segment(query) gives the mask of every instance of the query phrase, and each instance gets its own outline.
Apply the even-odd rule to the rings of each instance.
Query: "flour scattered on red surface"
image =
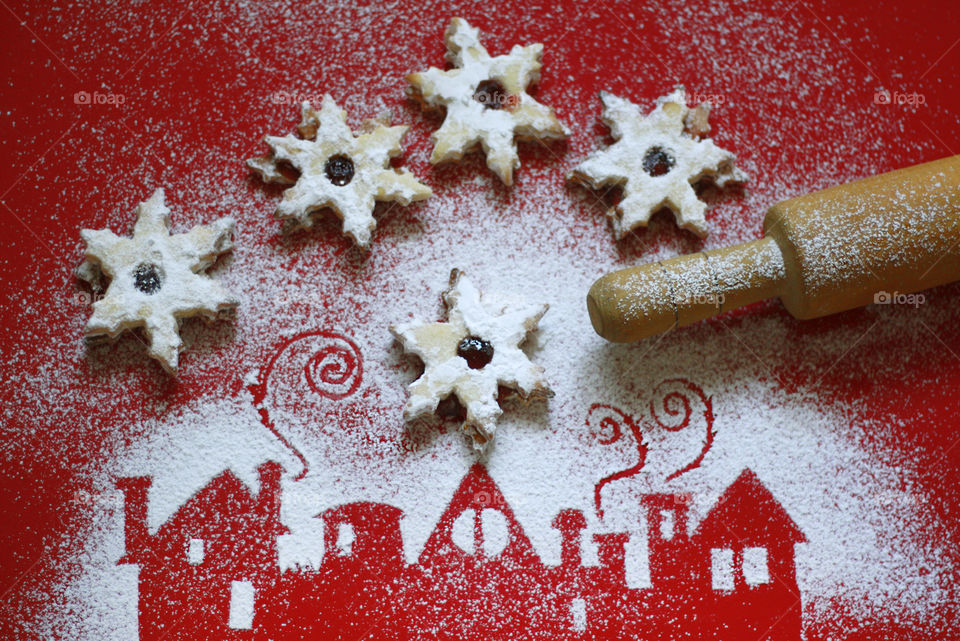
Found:
[[[472,155],[460,165],[430,169],[428,136],[438,123],[403,98],[404,73],[443,62],[440,36],[450,16],[438,2],[391,14],[360,7],[203,6],[187,14],[146,3],[65,10],[59,21],[17,10],[89,83],[68,78],[45,101],[61,101],[105,73],[126,98],[122,111],[81,111],[67,147],[57,147],[6,202],[35,225],[41,246],[3,259],[32,294],[0,301],[2,315],[16,318],[21,343],[0,346],[6,363],[4,458],[17,461],[23,553],[16,556],[4,623],[25,638],[137,638],[137,566],[116,564],[125,553],[122,477],[152,477],[145,523],[152,534],[225,469],[257,496],[260,466],[270,459],[282,465],[279,567],[309,571],[331,560],[322,511],[364,500],[400,508],[403,562],[416,565],[476,457],[451,420],[439,418],[407,426],[401,419],[406,390],[419,365],[403,355],[387,329],[394,322],[443,316],[438,296],[453,266],[467,270],[481,289],[513,292],[551,305],[527,351],[545,370],[556,395],[547,403],[524,404],[509,398],[485,467],[540,562],[563,568],[563,543],[553,518],[570,508],[584,511],[583,561],[587,568],[604,568],[602,536],[625,532],[625,585],[634,590],[657,585],[649,561],[647,495],[688,496],[690,535],[746,468],[752,471],[806,538],[794,548],[805,638],[815,640],[924,626],[931,636],[954,634],[958,601],[956,509],[949,430],[960,375],[950,350],[960,353],[953,309],[958,287],[939,288],[919,309],[875,307],[804,325],[772,302],[631,346],[608,345],[592,333],[582,298],[595,277],[617,267],[757,238],[765,208],[790,196],[947,153],[871,100],[872,86],[850,95],[867,73],[844,47],[880,48],[872,37],[842,45],[804,7],[677,8],[669,17],[652,8],[617,13],[600,6],[490,20],[489,8],[465,12],[494,56],[515,43],[545,42],[544,70],[536,93],[574,132],[568,144],[520,147],[523,169],[509,191]],[[159,186],[167,187],[176,233],[229,214],[238,220],[237,249],[215,276],[242,298],[235,325],[185,322],[179,384],[152,363],[135,335],[85,350],[80,339],[88,313],[83,290],[68,274],[81,258],[80,227],[128,230],[130,208]],[[685,83],[694,101],[713,94],[717,144],[736,153],[752,182],[742,195],[712,197],[707,241],[677,231],[668,215],[656,215],[648,229],[614,244],[597,194],[566,186],[564,175],[603,139],[597,91],[607,89],[647,108],[676,81]],[[359,121],[391,107],[397,122],[412,123],[403,162],[435,190],[433,199],[410,207],[380,206],[370,255],[355,251],[331,214],[309,231],[283,237],[272,215],[281,191],[262,188],[241,163],[258,150],[258,132],[287,129],[292,103],[329,92]],[[256,406],[254,387],[283,343],[314,329],[349,340],[325,376],[311,349],[276,368],[281,373]],[[687,380],[704,394],[687,394],[691,424],[675,432],[656,426],[650,407],[664,401],[657,386],[674,379]],[[642,425],[643,449],[622,419],[619,439],[587,422],[593,404],[615,408]],[[50,136],[25,107],[14,113],[20,155],[49,146]],[[141,53],[142,41],[157,44],[125,80],[118,78]],[[660,42],[681,43],[656,58],[645,49]],[[929,122],[948,120],[946,107],[930,104]],[[350,344],[357,346],[362,373],[345,361]],[[48,75],[43,52],[23,64]],[[603,520],[594,508],[598,482],[615,477],[600,490]],[[339,390],[318,394],[318,378]],[[704,397],[711,401],[712,429],[705,417]]]

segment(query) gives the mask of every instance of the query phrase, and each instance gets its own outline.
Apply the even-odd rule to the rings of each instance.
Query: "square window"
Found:
[[[251,629],[254,613],[254,603],[255,589],[251,582],[247,581],[231,581],[229,617],[228,622],[229,627],[233,629]]]
[[[660,534],[662,539],[667,540],[671,540],[675,533],[675,515],[673,510],[661,510],[660,515]]]
[[[570,605],[570,610],[572,629],[577,632],[585,632],[587,625],[587,620],[586,601],[582,598],[578,597],[572,599]]]
[[[743,549],[743,572],[745,582],[749,585],[759,585],[769,583],[770,579],[768,567],[767,552],[766,548],[760,547],[749,547]]]
[[[191,538],[188,543],[188,548],[187,552],[188,562],[193,565],[197,565],[203,562],[205,555],[204,544],[204,540],[202,539]]]
[[[336,546],[343,555],[350,555],[352,552],[352,548],[355,538],[355,532],[352,524],[348,523],[340,523],[337,532]]]
[[[724,548],[715,548],[711,550],[711,566],[712,588],[715,590],[733,590],[735,586],[734,575],[734,553],[732,549]]]

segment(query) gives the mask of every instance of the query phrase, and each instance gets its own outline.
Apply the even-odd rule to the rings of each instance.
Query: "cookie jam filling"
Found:
[[[653,147],[647,151],[642,161],[643,169],[651,176],[655,177],[667,174],[675,166],[675,159],[660,147]]]
[[[472,369],[481,369],[491,362],[494,354],[494,349],[491,343],[476,336],[467,336],[460,341],[457,348],[457,355],[467,361],[468,366]]]
[[[148,263],[142,263],[134,270],[134,285],[136,289],[145,294],[151,295],[159,291],[162,286],[162,278],[160,268],[156,265]]]
[[[324,168],[325,175],[331,183],[337,186],[344,186],[350,183],[354,175],[355,170],[353,161],[346,155],[339,154],[330,157],[326,162]]]

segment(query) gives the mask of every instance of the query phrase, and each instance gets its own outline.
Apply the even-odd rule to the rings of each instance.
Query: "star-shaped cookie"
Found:
[[[520,166],[515,139],[528,140],[564,139],[570,132],[557,118],[552,109],[534,100],[527,92],[528,85],[539,81],[543,45],[538,43],[524,47],[514,46],[509,54],[491,57],[479,41],[479,31],[460,18],[454,18],[445,33],[446,57],[456,68],[446,71],[434,67],[422,72],[410,74],[407,78],[411,84],[408,93],[428,108],[446,108],[446,116],[441,126],[432,136],[434,146],[430,161],[434,164],[459,159],[478,144],[484,149],[488,165],[508,187],[513,184],[513,171]]]
[[[389,118],[365,121],[362,134],[355,136],[346,123],[346,112],[325,94],[320,111],[315,111],[307,101],[302,104],[302,118],[298,128],[301,138],[266,136],[265,141],[271,149],[271,155],[248,160],[247,165],[261,176],[264,181],[295,185],[286,191],[276,211],[277,218],[295,221],[300,227],[311,227],[313,212],[329,207],[342,219],[344,232],[363,248],[368,248],[376,222],[373,213],[376,201],[394,201],[405,205],[428,198],[433,193],[408,170],[391,168],[389,159],[402,153],[401,142],[409,126],[388,126]],[[281,170],[285,163],[300,173],[294,181]]]
[[[85,260],[76,271],[79,277],[98,287],[102,277],[110,278],[110,283],[102,297],[93,303],[93,313],[84,330],[89,340],[101,337],[115,338],[121,331],[142,327],[149,342],[148,354],[159,360],[166,370],[175,375],[182,344],[179,334],[180,319],[198,315],[210,320],[230,315],[240,302],[217,282],[204,273],[219,256],[233,248],[234,219],[226,217],[207,225],[197,225],[187,233],[170,235],[170,210],[164,205],[164,189],[157,189],[149,199],[139,204],[132,238],[121,237],[108,230],[82,230],[81,235],[86,244]]]
[[[482,449],[491,439],[502,411],[497,400],[498,385],[503,385],[517,390],[522,398],[553,396],[541,367],[532,363],[519,346],[531,331],[535,331],[540,318],[546,313],[549,305],[496,302],[483,295],[458,269],[451,272],[449,288],[442,295],[448,310],[448,321],[429,323],[413,322],[390,327],[406,351],[413,353],[423,361],[424,373],[409,386],[410,396],[403,413],[407,421],[436,410],[440,401],[454,394],[466,410],[466,419],[462,429],[472,437],[476,449]]]
[[[618,205],[607,212],[613,222],[616,238],[621,238],[638,226],[646,226],[652,213],[665,206],[672,210],[680,227],[690,230],[702,238],[708,234],[705,217],[706,204],[697,197],[693,185],[705,176],[711,176],[720,188],[731,182],[746,182],[747,176],[734,166],[735,156],[704,137],[708,130],[709,103],[705,103],[693,109],[687,108],[684,88],[678,85],[672,93],[658,99],[655,109],[645,117],[637,105],[606,92],[599,93],[604,107],[602,118],[616,142],[608,148],[595,151],[573,170],[570,179],[597,189],[615,185],[623,188],[623,198]]]

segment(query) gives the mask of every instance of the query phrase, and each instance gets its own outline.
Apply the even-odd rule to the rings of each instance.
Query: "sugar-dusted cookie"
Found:
[[[522,398],[553,396],[545,379],[542,367],[533,364],[519,346],[536,326],[549,307],[545,304],[512,303],[494,300],[484,295],[458,270],[454,269],[451,274],[449,287],[442,295],[448,310],[448,321],[432,323],[405,323],[390,328],[406,351],[412,352],[424,362],[424,373],[409,386],[410,396],[404,411],[405,420],[410,420],[436,410],[439,402],[453,394],[466,409],[466,420],[462,429],[472,437],[476,448],[481,449],[491,440],[496,428],[496,422],[502,411],[497,400],[498,386],[502,385],[517,390]]]
[[[411,85],[407,92],[428,108],[446,108],[446,115],[442,125],[433,135],[434,147],[430,161],[434,164],[459,159],[479,143],[486,154],[487,166],[496,173],[507,186],[512,185],[513,170],[521,166],[514,139],[528,140],[562,139],[569,135],[567,128],[559,122],[551,108],[539,103],[527,94],[527,87],[539,80],[543,45],[515,46],[508,55],[491,57],[479,41],[479,31],[460,18],[454,18],[445,33],[447,58],[456,68],[446,71],[436,68],[407,76]]]
[[[218,256],[233,249],[234,220],[226,216],[208,225],[197,225],[184,234],[170,235],[170,210],[165,206],[163,189],[157,189],[149,199],[139,204],[132,238],[121,237],[108,230],[82,230],[81,235],[86,244],[85,261],[77,268],[77,275],[98,289],[107,278],[110,283],[100,298],[93,303],[93,313],[85,328],[87,339],[114,338],[122,331],[142,327],[149,343],[148,353],[159,361],[167,371],[175,374],[182,345],[179,332],[181,318],[201,316],[209,320],[231,316],[239,301],[205,273]]]
[[[619,204],[607,212],[612,219],[616,237],[621,238],[638,226],[646,226],[652,213],[665,206],[673,211],[679,226],[705,238],[708,233],[704,213],[707,205],[698,198],[692,185],[705,176],[711,176],[720,188],[731,182],[745,182],[748,176],[734,166],[735,156],[704,137],[708,131],[709,102],[692,109],[686,107],[685,89],[678,85],[671,93],[658,99],[656,106],[649,115],[644,116],[637,105],[606,92],[599,93],[604,107],[602,118],[616,142],[608,148],[595,151],[573,170],[570,179],[596,189],[615,185],[623,187],[623,198]]]
[[[409,126],[389,126],[389,116],[379,120],[368,120],[363,123],[363,132],[356,137],[346,123],[346,112],[325,94],[320,111],[316,111],[305,101],[302,106],[302,120],[298,127],[301,138],[266,136],[265,141],[271,149],[271,155],[248,160],[247,164],[265,181],[295,185],[286,191],[276,211],[277,218],[292,220],[302,227],[311,227],[313,212],[330,207],[343,221],[343,231],[362,248],[368,248],[376,223],[373,214],[376,201],[395,201],[405,205],[428,198],[433,192],[406,169],[390,168],[390,158],[402,153],[401,142]],[[284,163],[299,173],[299,177],[291,180],[282,170]]]

